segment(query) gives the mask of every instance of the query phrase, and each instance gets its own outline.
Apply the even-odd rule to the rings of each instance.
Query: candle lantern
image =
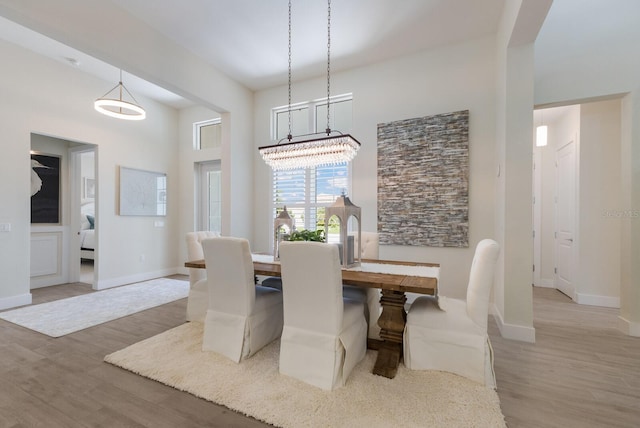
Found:
[[[274,220],[274,260],[279,260],[279,246],[280,242],[284,240],[288,240],[289,236],[294,229],[295,231],[295,225],[294,221],[290,216],[285,205],[283,209]]]
[[[339,242],[341,257],[341,262],[344,267],[350,267],[359,266],[361,261],[361,208],[353,204],[347,196],[343,193],[336,200],[332,206],[325,208],[325,236],[328,237],[329,222],[332,216],[336,216],[339,222],[340,232]],[[350,217],[354,217],[357,221],[357,240],[358,244],[357,253],[354,247],[354,236],[348,234],[347,228],[348,226],[348,221]]]

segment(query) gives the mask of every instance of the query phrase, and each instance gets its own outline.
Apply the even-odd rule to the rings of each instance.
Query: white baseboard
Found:
[[[633,322],[628,320],[621,316],[618,316],[618,329],[625,334],[635,337],[640,337],[640,322]]]
[[[176,274],[178,273],[178,268],[170,268],[157,271],[140,273],[133,275],[97,281],[94,285],[94,290],[101,290],[134,283],[163,277]]]
[[[584,294],[585,293],[576,293],[576,303],[585,305],[605,307],[612,308],[620,308],[620,298],[618,297],[605,296]]]
[[[495,305],[490,305],[490,311],[496,321],[502,337],[513,340],[516,340],[531,343],[535,343],[535,328],[533,327],[523,326],[505,323],[500,313]]]
[[[0,298],[0,310],[12,308],[20,306],[28,305],[32,303],[32,293],[27,293],[25,294],[17,295],[4,298]]]
[[[551,288],[556,288],[555,281],[552,279],[542,279],[538,282],[539,283],[533,284],[538,287]]]

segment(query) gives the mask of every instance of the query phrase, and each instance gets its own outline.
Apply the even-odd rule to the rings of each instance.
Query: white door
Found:
[[[221,232],[221,208],[222,204],[221,195],[221,174],[220,161],[211,161],[209,162],[203,162],[199,164],[199,169],[198,186],[200,190],[197,206],[199,206],[198,227],[199,230],[213,231]]]
[[[556,217],[555,250],[555,259],[556,287],[566,295],[575,300],[574,272],[575,268],[574,243],[576,203],[576,163],[575,140],[573,140],[556,151],[557,180]]]

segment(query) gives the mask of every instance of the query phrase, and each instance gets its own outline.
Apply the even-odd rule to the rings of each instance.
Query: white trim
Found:
[[[201,134],[201,128],[204,127],[214,125],[222,125],[222,118],[220,117],[218,118],[210,119],[193,123],[193,150],[202,150],[200,146],[201,146],[201,140],[200,142]]]
[[[576,293],[576,303],[584,305],[596,306],[612,308],[620,308],[620,298],[618,297],[595,295],[580,293]]]
[[[490,306],[490,313],[494,316],[502,337],[508,339],[521,341],[531,343],[535,343],[535,328],[533,327],[523,326],[505,323],[495,304]]]
[[[555,281],[553,278],[549,279],[548,278],[546,279],[540,279],[539,283],[534,285],[538,287],[551,288],[556,288]]]
[[[17,295],[4,298],[0,298],[0,310],[12,308],[20,306],[29,305],[32,303],[32,293],[27,293],[25,294]]]
[[[633,322],[628,320],[621,316],[618,316],[618,329],[625,334],[635,337],[640,337],[640,322]]]
[[[146,272],[123,277],[113,278],[106,280],[98,280],[94,286],[94,290],[101,290],[134,283],[163,277],[176,274],[178,273],[179,268],[170,268],[152,272]]]
[[[542,193],[541,189],[542,185],[542,151],[538,149],[534,149],[533,154],[533,198],[532,202],[533,224],[533,263],[534,267],[533,276],[533,284],[537,285],[541,283],[541,272],[542,268],[541,257],[541,243],[542,229],[541,225],[542,219]]]

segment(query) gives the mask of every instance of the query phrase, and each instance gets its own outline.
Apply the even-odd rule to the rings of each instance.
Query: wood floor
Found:
[[[187,299],[171,303],[59,338],[54,339],[0,320],[0,427],[155,427],[263,427],[267,425],[187,394],[104,363],[105,355],[183,323]],[[534,289],[534,309],[537,344],[530,344],[502,339],[492,319],[490,323],[490,334],[495,353],[495,363],[500,401],[509,427],[640,427],[640,339],[625,336],[615,330],[617,310],[576,305],[557,291],[549,289]],[[71,284],[33,290],[34,304],[92,292],[86,284]]]
[[[624,335],[616,329],[618,310],[614,309],[577,305],[566,296],[554,289],[534,287],[534,326],[536,330],[536,344],[531,344],[507,340],[500,337],[496,324],[491,319],[490,334],[495,356],[495,369],[501,406],[509,428],[532,427],[582,428],[587,427],[640,427],[640,339]]]

